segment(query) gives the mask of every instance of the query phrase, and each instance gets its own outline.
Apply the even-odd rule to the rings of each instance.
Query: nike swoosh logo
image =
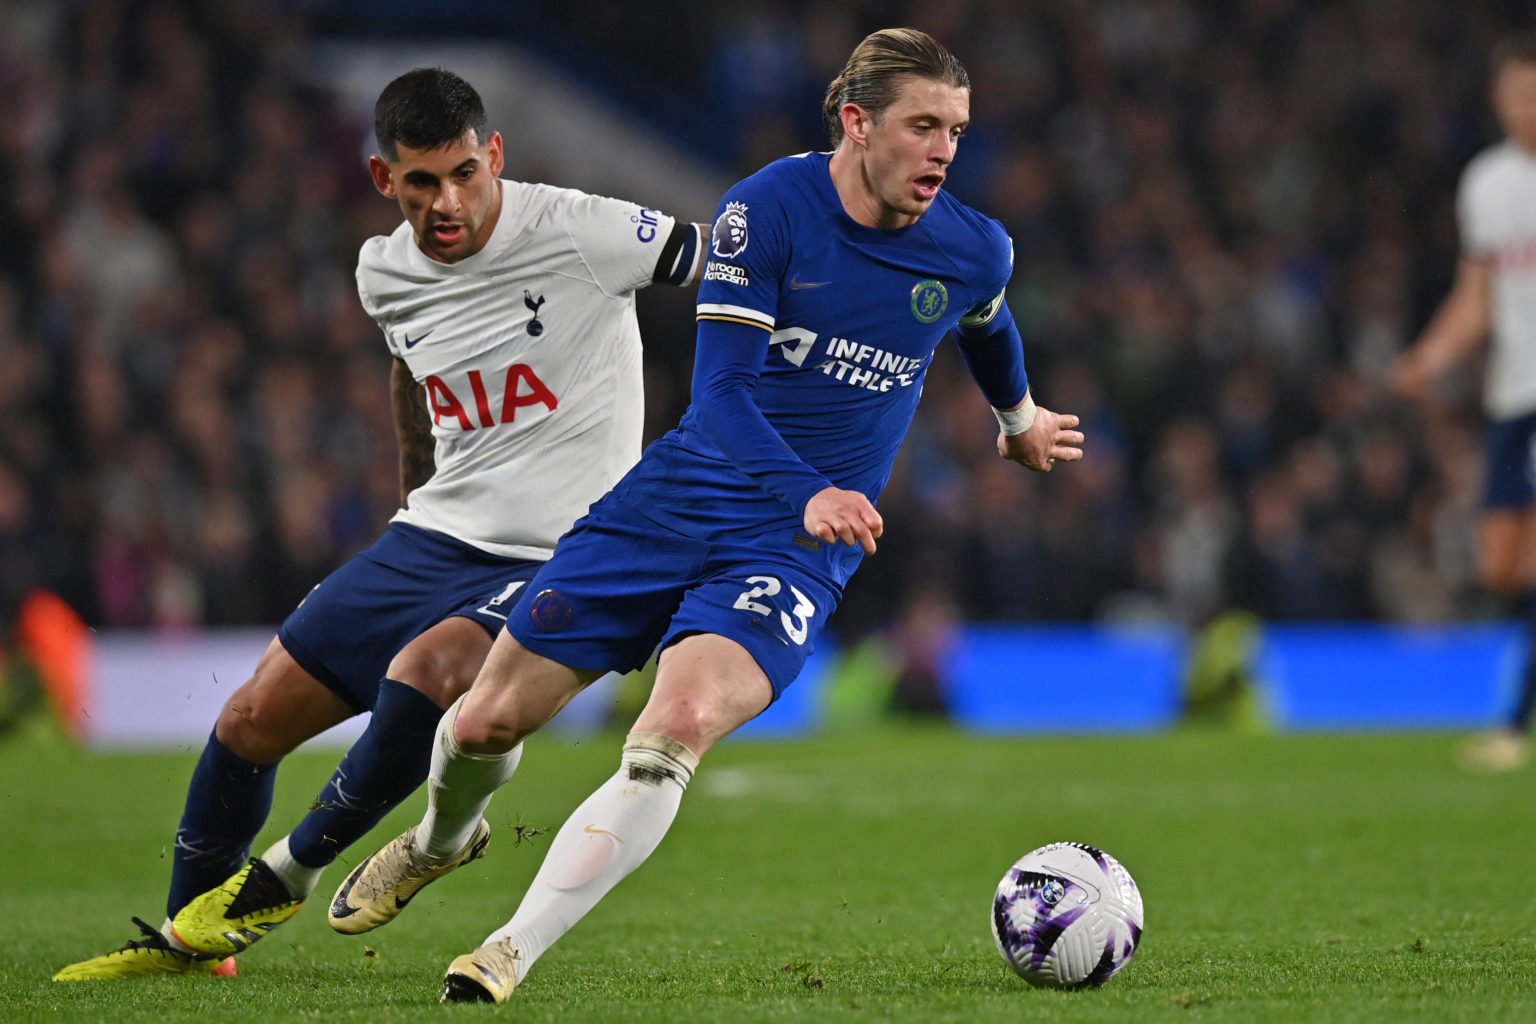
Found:
[[[426,339],[434,331],[430,330],[413,340],[407,333],[404,337],[404,347],[408,350]]]
[[[789,284],[790,290],[805,290],[823,287],[832,283],[831,281],[819,281],[813,282],[801,281],[797,275],[790,280]]]
[[[609,836],[619,843],[623,842],[622,838],[608,830],[596,827],[590,824],[584,827],[584,831],[589,834]]]

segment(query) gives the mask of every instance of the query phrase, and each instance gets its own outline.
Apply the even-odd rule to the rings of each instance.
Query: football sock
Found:
[[[301,822],[289,836],[288,851],[297,864],[311,868],[324,868],[416,789],[427,774],[432,754],[433,736],[444,710],[412,686],[387,678],[381,681],[369,725],[354,743]]]
[[[1525,622],[1529,647],[1520,681],[1520,687],[1509,721],[1509,727],[1524,734],[1529,731],[1532,723],[1533,714],[1536,710],[1536,612],[1527,606]]]
[[[518,981],[522,979],[535,961],[655,850],[676,816],[684,790],[697,767],[699,759],[681,743],[659,734],[631,733],[625,743],[620,770],[593,793],[562,827],[512,919],[485,940],[486,945],[507,938],[518,952]]]
[[[496,789],[512,777],[522,754],[522,743],[502,755],[478,754],[463,750],[453,737],[453,730],[462,701],[462,696],[441,718],[436,730],[428,774],[428,806],[426,814],[416,830],[417,848],[431,860],[447,860],[469,843]]]
[[[258,765],[234,754],[212,733],[193,773],[173,849],[171,882],[168,896],[167,915],[172,917],[193,898],[220,884],[244,865],[251,845],[271,809],[277,764]]]
[[[294,858],[291,847],[292,837],[288,836],[277,841],[261,855],[261,859],[273,872],[296,900],[303,901],[312,893],[324,871],[324,866],[308,866]]]

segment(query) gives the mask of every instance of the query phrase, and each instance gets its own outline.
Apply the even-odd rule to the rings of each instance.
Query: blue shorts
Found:
[[[542,562],[497,557],[446,535],[395,522],[373,543],[316,585],[278,630],[279,641],[296,662],[358,712],[372,708],[380,682],[395,654],[427,629],[455,615],[473,619],[493,637],[506,621],[506,610],[517,590],[536,574]]]
[[[719,634],[744,646],[768,676],[775,701],[799,673],[814,648],[814,640],[841,598],[842,590],[821,567],[827,554],[795,544],[794,531],[708,540],[682,535],[643,516],[630,505],[611,494],[597,503],[559,542],[554,556],[521,594],[507,621],[507,632],[533,652],[575,669],[629,671],[644,665],[654,651],[692,634]]]
[[[1489,422],[1486,430],[1485,459],[1486,480],[1483,504],[1485,508],[1522,508],[1536,504],[1536,412],[1516,419]]]

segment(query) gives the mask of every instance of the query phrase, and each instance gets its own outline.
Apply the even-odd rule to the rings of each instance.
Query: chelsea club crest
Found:
[[[942,282],[932,279],[926,279],[917,283],[913,288],[911,294],[911,309],[915,319],[924,324],[931,324],[938,320],[947,310],[948,302],[947,290]]]

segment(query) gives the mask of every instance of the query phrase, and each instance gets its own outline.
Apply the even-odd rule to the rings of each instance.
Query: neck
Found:
[[[495,188],[491,206],[477,238],[475,247],[471,255],[480,251],[485,247],[494,231],[502,209],[503,190],[499,178],[494,182]]]
[[[856,222],[864,226],[885,229],[898,229],[908,227],[919,219],[918,215],[904,214],[888,206],[878,195],[866,172],[862,158],[863,151],[845,136],[831,157],[829,171],[834,188],[846,213]]]

